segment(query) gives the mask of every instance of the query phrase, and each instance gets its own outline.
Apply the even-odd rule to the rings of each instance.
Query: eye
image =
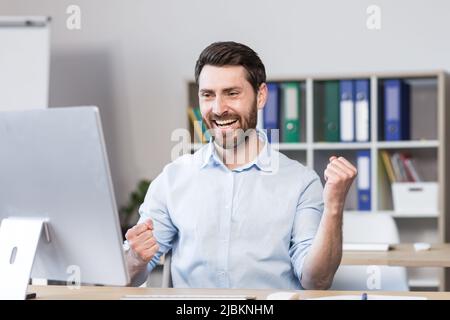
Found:
[[[240,92],[232,91],[228,94],[231,96],[237,96],[239,93]]]
[[[202,97],[207,98],[211,97],[211,94],[206,92],[205,92],[201,94]]]

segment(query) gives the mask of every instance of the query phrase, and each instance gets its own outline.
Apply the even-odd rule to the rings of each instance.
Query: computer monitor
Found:
[[[125,286],[130,281],[124,257],[120,226],[99,113],[97,107],[65,107],[39,110],[0,112],[0,221],[0,298],[22,299],[25,295],[32,265],[31,277],[65,281],[73,279],[74,270],[79,273],[81,283]]]

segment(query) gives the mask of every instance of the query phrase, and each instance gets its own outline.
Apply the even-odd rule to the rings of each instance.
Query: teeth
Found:
[[[226,125],[232,123],[236,121],[236,119],[233,119],[231,120],[218,121],[217,119],[216,123],[219,125]]]

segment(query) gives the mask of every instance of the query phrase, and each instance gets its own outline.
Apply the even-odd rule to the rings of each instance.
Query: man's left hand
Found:
[[[357,169],[347,160],[343,157],[332,156],[329,160],[330,161],[324,172],[324,177],[326,181],[323,194],[325,209],[332,212],[337,213],[343,212],[346,196],[351,185],[357,174]]]

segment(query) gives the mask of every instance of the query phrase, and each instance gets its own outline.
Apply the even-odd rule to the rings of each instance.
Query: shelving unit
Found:
[[[371,211],[359,212],[361,214],[389,214],[396,219],[400,234],[400,241],[405,243],[418,242],[441,243],[450,242],[450,221],[449,217],[450,203],[446,200],[447,188],[450,182],[450,171],[448,165],[450,157],[450,148],[447,147],[450,130],[450,115],[449,109],[450,95],[448,76],[444,71],[428,71],[422,72],[364,73],[353,74],[313,75],[291,79],[271,79],[267,82],[297,82],[301,85],[304,95],[302,130],[303,134],[300,143],[281,143],[272,145],[281,152],[313,169],[322,177],[330,155],[342,155],[356,165],[356,150],[369,150],[371,155],[371,192],[372,206]],[[370,142],[353,142],[347,143],[318,141],[315,119],[315,88],[325,81],[344,79],[370,79]],[[390,152],[405,151],[412,154],[416,162],[420,174],[428,181],[438,182],[438,205],[439,211],[436,216],[428,212],[411,215],[399,214],[394,211],[390,186],[380,156],[382,149]],[[411,85],[411,141],[384,141],[380,139],[378,118],[380,106],[379,100],[382,83],[388,79],[403,79]],[[442,290],[450,287],[450,274],[447,269],[432,268],[427,270],[423,269],[408,269],[410,285],[416,287]],[[357,212],[357,197],[356,182],[350,189],[345,208],[346,212]],[[188,86],[189,103],[192,107],[198,105],[196,84],[191,81]],[[198,149],[202,144],[192,144],[192,150]]]

